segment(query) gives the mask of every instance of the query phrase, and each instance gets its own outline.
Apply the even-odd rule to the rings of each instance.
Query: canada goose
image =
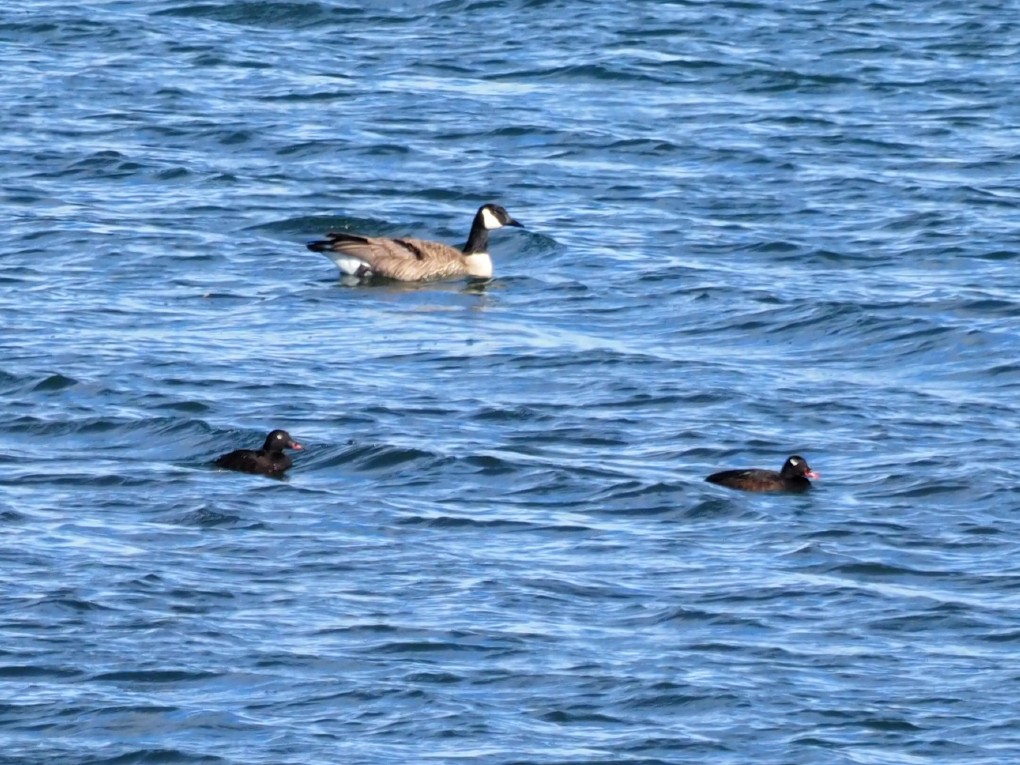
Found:
[[[269,433],[261,450],[239,449],[218,457],[213,463],[218,467],[244,472],[276,476],[282,475],[292,464],[291,458],[283,453],[284,449],[302,450],[303,446],[292,439],[286,431],[277,429]]]
[[[494,273],[488,249],[488,232],[506,226],[524,227],[513,219],[501,205],[485,204],[476,213],[467,242],[461,249],[443,243],[412,238],[371,237],[339,232],[328,232],[326,239],[309,242],[306,246],[310,250],[323,253],[332,260],[344,274],[360,278],[375,275],[400,281],[426,281],[465,275],[474,279],[490,279]]]
[[[802,492],[811,488],[810,478],[818,479],[818,474],[813,472],[804,458],[795,455],[788,458],[779,472],[760,469],[735,469],[715,473],[707,477],[706,481],[731,488],[759,492]]]

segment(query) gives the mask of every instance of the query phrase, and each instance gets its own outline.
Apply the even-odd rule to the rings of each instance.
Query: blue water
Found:
[[[1020,652],[1020,474],[1015,457],[1020,411],[1020,6],[1015,2],[571,2],[556,0],[406,2],[383,7],[305,0],[117,0],[77,3],[7,3],[0,11],[0,181],[6,230],[0,246],[0,763],[300,765],[409,763],[1014,764],[1020,751],[1017,656]],[[528,227],[493,233],[494,282],[345,287],[332,263],[302,246],[331,228],[462,242],[479,203],[496,200]],[[809,495],[746,495],[704,483],[705,474],[730,467],[775,467],[797,452],[822,475]],[[307,445],[284,480],[217,471],[208,461],[282,426]]]

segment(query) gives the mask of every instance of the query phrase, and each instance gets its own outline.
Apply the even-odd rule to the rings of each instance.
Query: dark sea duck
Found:
[[[444,243],[411,238],[395,238],[373,237],[341,232],[329,232],[324,239],[307,243],[307,249],[324,254],[334,262],[345,276],[366,279],[375,276],[406,282],[418,282],[465,276],[474,279],[492,279],[493,265],[488,250],[488,232],[507,226],[524,227],[512,218],[503,207],[495,204],[484,204],[476,213],[467,242],[461,249]]]
[[[706,477],[706,481],[730,488],[755,492],[802,492],[811,488],[810,480],[820,477],[810,467],[803,457],[795,455],[788,458],[779,472],[762,469],[735,469],[718,472]]]
[[[214,463],[218,467],[237,471],[274,476],[280,476],[293,465],[291,458],[284,453],[284,449],[302,450],[303,446],[294,440],[286,431],[277,429],[268,434],[261,449],[257,450],[245,449],[238,449],[217,458]]]

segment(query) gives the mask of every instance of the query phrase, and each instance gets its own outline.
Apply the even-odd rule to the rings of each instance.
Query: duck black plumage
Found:
[[[292,466],[292,459],[284,453],[284,449],[302,450],[304,447],[293,439],[286,431],[278,429],[268,434],[261,449],[257,450],[243,449],[234,450],[217,458],[214,463],[218,467],[244,472],[275,476],[279,476]]]
[[[721,471],[708,476],[705,480],[725,487],[754,492],[802,492],[811,488],[810,478],[818,479],[818,474],[812,471],[805,459],[796,454],[788,458],[779,472],[761,469],[740,469]]]

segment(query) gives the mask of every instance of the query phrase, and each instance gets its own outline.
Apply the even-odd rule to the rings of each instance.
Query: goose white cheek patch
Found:
[[[504,224],[492,213],[490,209],[484,208],[482,211],[482,218],[484,226],[487,230],[494,230],[503,227]]]

